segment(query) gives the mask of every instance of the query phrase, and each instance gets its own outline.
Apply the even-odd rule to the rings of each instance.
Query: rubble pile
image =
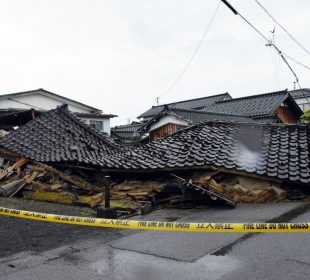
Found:
[[[288,198],[287,191],[283,188],[282,188],[280,183],[272,182],[263,179],[259,179],[251,177],[225,173],[221,172],[214,172],[213,177],[210,173],[197,176],[194,180],[194,183],[200,186],[208,185],[209,188],[222,194],[236,203],[260,203],[275,202],[282,201]]]
[[[172,173],[168,176],[145,179],[122,179],[112,178],[110,194],[111,206],[116,208],[122,213],[128,214],[142,211],[145,207],[158,208],[191,208],[205,206],[209,207],[217,203],[223,203],[233,207],[238,203],[259,203],[283,201],[288,198],[287,192],[282,188],[280,183],[272,182],[266,180],[222,172],[213,169],[189,173],[183,178]],[[0,196],[10,197],[17,196],[27,199],[83,206],[94,208],[104,206],[105,188],[104,177],[90,175],[86,170],[82,171],[66,167],[61,171],[49,165],[30,161],[24,158],[19,158],[15,161],[2,155],[0,170]]]
[[[122,213],[145,213],[149,208],[172,207],[187,208],[218,205],[222,204],[233,208],[238,203],[252,203],[275,202],[287,199],[304,199],[301,188],[308,189],[310,181],[309,137],[310,127],[305,125],[291,125],[240,123],[217,121],[203,122],[132,150],[125,149],[110,138],[83,123],[70,112],[68,106],[64,105],[39,116],[4,137],[0,142],[0,196],[10,197],[17,196],[28,199],[87,206],[94,208],[105,208],[114,207]]]

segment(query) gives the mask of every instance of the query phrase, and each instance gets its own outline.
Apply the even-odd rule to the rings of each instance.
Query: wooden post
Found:
[[[110,176],[105,176],[105,181],[104,179],[105,183],[105,208],[110,208]]]

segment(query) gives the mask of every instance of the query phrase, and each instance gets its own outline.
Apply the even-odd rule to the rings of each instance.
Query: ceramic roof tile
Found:
[[[140,118],[152,117],[156,115],[162,111],[167,105],[171,108],[188,109],[200,109],[203,107],[214,104],[217,101],[229,99],[231,99],[231,97],[228,93],[225,93],[221,94],[210,96],[199,98],[188,100],[177,102],[166,104],[165,105],[153,106],[153,107],[137,117]]]
[[[302,183],[310,183],[310,127],[306,125],[298,125],[247,123],[211,122],[204,122],[177,132],[164,138],[156,140],[135,150],[131,154],[127,152],[117,155],[119,162],[118,169],[139,170],[147,168],[151,165],[151,169],[160,170],[170,168],[186,168],[205,165],[206,166],[213,166],[253,173],[260,175]],[[109,159],[113,159],[116,155],[111,155]],[[129,165],[129,163],[136,163],[133,165]],[[139,153],[139,157],[134,155]]]
[[[116,152],[120,150],[119,146],[109,137],[101,134],[83,123],[70,112],[65,104],[53,110],[46,112],[15,131],[9,134],[0,141],[0,147],[16,153],[32,160],[43,162],[78,162],[83,164],[98,165],[102,165],[101,158]]]

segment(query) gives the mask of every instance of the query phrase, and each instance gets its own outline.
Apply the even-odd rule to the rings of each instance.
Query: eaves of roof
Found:
[[[44,95],[51,96],[58,99],[65,100],[65,103],[70,102],[70,103],[74,103],[82,107],[87,108],[95,112],[97,112],[99,113],[103,111],[99,109],[85,104],[75,100],[68,98],[52,92],[46,90],[42,88],[39,88],[39,89],[21,92],[6,94],[4,94],[0,95],[0,100],[3,99],[8,99],[20,96],[33,95],[31,94],[39,93]]]
[[[143,125],[138,131],[142,132],[143,131],[149,131],[151,125],[155,123],[161,118],[166,115],[174,116],[175,117],[180,120],[182,120],[188,122],[188,125],[193,125],[203,121],[214,121],[218,120],[221,121],[221,120],[241,122],[245,123],[249,122],[250,123],[255,122],[252,118],[243,117],[235,115],[221,114],[217,113],[200,111],[196,110],[190,110],[184,109],[174,108],[172,109],[168,109],[164,110],[158,114],[150,120]],[[193,114],[191,115],[198,117],[199,115],[199,118],[188,118],[190,117],[185,115],[188,114]]]

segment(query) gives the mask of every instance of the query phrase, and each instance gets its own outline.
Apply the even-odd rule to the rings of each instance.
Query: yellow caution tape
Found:
[[[310,223],[199,223],[177,222],[142,221],[93,218],[88,218],[82,217],[51,214],[11,209],[0,207],[0,215],[10,216],[28,219],[67,224],[111,228],[131,229],[148,230],[171,231],[196,232],[262,232],[266,233],[273,232],[310,232]]]

